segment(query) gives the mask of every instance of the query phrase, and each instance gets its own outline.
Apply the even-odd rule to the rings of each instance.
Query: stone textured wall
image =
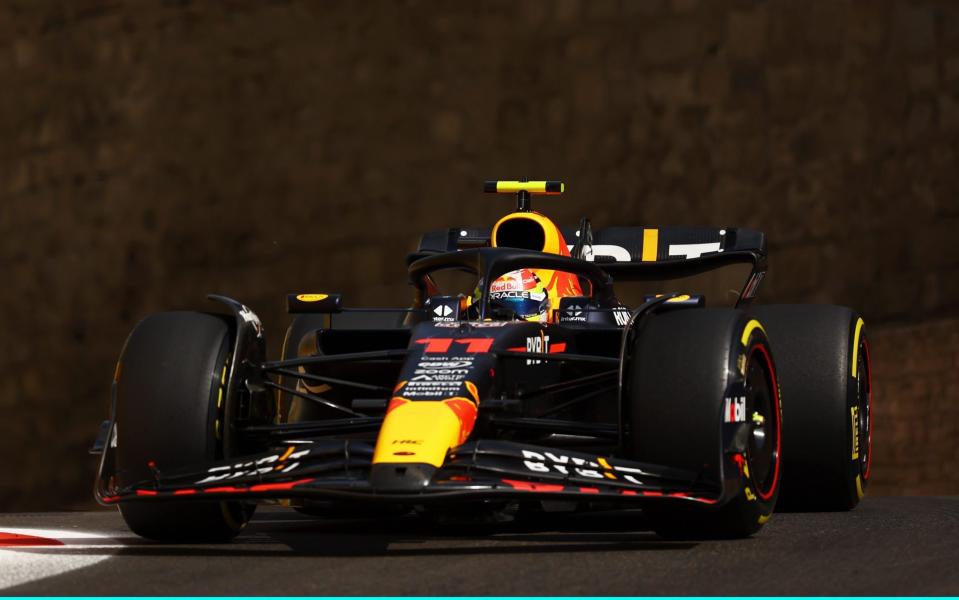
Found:
[[[874,381],[874,463],[876,470],[871,492],[885,494],[956,494],[959,490],[959,363],[959,319],[932,320],[921,324],[881,327],[873,331],[871,342],[872,363],[876,377]]]
[[[771,274],[762,296],[768,301],[831,302],[855,306],[865,315],[874,339],[877,396],[875,490],[890,493],[959,493],[956,448],[959,383],[946,369],[956,366],[959,305],[959,3],[902,1],[572,0],[513,2],[140,2],[7,0],[0,5],[0,262],[2,266],[0,378],[0,510],[87,504],[93,462],[83,454],[104,415],[113,363],[130,327],[151,310],[200,306],[209,290],[237,296],[258,310],[277,339],[285,325],[281,299],[288,290],[341,290],[354,305],[405,301],[403,256],[422,230],[463,223],[488,224],[510,204],[478,193],[483,178],[552,177],[566,180],[569,193],[543,202],[557,221],[569,223],[587,213],[595,224],[736,224],[761,229],[771,236]]]

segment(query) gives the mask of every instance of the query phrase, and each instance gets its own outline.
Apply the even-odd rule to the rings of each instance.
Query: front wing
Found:
[[[419,504],[437,502],[508,499],[563,499],[615,501],[625,503],[642,503],[654,499],[672,499],[709,505],[720,504],[725,500],[721,481],[707,481],[694,472],[571,451],[496,440],[481,440],[458,447],[424,487],[413,491],[385,491],[372,485],[369,477],[374,447],[370,442],[349,441],[291,441],[281,450],[186,469],[164,470],[163,465],[151,464],[153,479],[122,487],[112,485],[116,478],[100,476],[96,492],[97,499],[103,504],[170,499],[295,499],[340,500]]]

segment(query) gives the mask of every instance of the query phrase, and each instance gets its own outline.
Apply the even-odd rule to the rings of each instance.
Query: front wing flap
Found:
[[[398,492],[378,490],[369,482],[374,447],[370,442],[350,441],[292,441],[277,451],[214,463],[196,468],[164,471],[163,465],[152,465],[154,479],[118,488],[106,485],[98,488],[97,497],[102,504],[169,499],[282,498],[345,499],[423,504],[435,501],[523,498],[635,501],[665,498],[717,505],[724,500],[720,482],[706,480],[694,472],[571,451],[504,441],[482,440],[465,444],[453,450],[442,468],[419,490]]]

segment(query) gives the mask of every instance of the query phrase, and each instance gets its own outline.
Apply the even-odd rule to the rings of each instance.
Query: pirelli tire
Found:
[[[864,495],[871,475],[872,419],[871,365],[864,321],[856,312],[846,307],[826,305],[768,305],[754,308],[751,313],[765,324],[775,350],[783,389],[785,406],[783,488],[779,504],[780,510],[814,511],[819,510],[843,511],[853,509]]]
[[[776,503],[781,480],[782,434],[782,412],[775,366],[762,323],[737,309],[684,309],[651,315],[640,322],[632,344],[632,353],[624,367],[624,399],[628,415],[627,448],[635,460],[696,471],[724,486],[726,503],[714,505],[673,498],[652,499],[644,509],[655,532],[672,539],[742,538],[757,533],[770,518]],[[736,431],[742,447],[729,446],[730,440],[736,437]]]
[[[224,452],[221,440],[224,394],[232,344],[230,321],[224,317],[196,312],[165,312],[148,316],[136,326],[127,339],[118,364],[116,420],[117,436],[117,475],[121,486],[151,480],[154,468],[161,471],[193,464],[203,464],[222,457]],[[225,542],[236,536],[252,515],[254,505],[230,501],[168,501],[138,501],[119,503],[120,513],[131,530],[142,537],[165,542]]]

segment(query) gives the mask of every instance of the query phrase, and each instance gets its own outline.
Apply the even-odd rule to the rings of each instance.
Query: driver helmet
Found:
[[[503,309],[506,314],[510,315],[514,314],[523,320],[543,322],[547,320],[550,307],[550,303],[547,290],[536,273],[529,269],[520,269],[505,274],[493,281],[490,287],[489,301],[491,307]]]

